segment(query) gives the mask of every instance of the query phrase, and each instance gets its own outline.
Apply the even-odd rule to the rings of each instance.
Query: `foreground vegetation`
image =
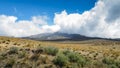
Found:
[[[75,42],[43,42],[28,40],[13,38],[4,37],[0,37],[0,68],[120,68],[120,42],[118,41],[103,41],[99,40]]]

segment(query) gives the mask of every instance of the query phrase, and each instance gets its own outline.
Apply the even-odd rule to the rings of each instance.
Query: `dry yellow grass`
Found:
[[[70,49],[76,51],[90,52],[94,52],[103,53],[103,55],[108,55],[106,56],[111,55],[119,56],[120,54],[120,42],[118,41],[119,42],[107,41],[98,41],[100,40],[96,41],[94,41],[91,43],[88,41],[84,41],[72,42],[74,41],[70,42],[63,42],[65,43],[61,42],[54,42],[42,41],[38,41],[28,40],[16,38],[2,37],[0,37],[0,44],[1,42],[0,46],[0,50],[7,49],[5,48],[13,46],[22,47],[27,47],[31,48],[31,49],[36,47],[40,45],[45,46],[53,46],[57,47],[61,49]],[[97,43],[97,42],[98,42],[98,46]]]
[[[66,49],[71,50],[75,52],[77,52],[86,57],[91,59],[92,60],[97,60],[101,61],[101,59],[105,57],[109,57],[117,60],[120,60],[120,42],[118,41],[108,41],[104,40],[100,41],[102,40],[84,41],[73,41],[57,42],[43,41],[39,41],[29,40],[16,38],[4,37],[1,36],[0,39],[0,52],[3,52],[7,50],[11,47],[14,47],[23,48],[27,50],[28,49],[32,50],[38,47],[39,46],[53,46],[59,48],[60,50],[64,50]],[[48,59],[54,58],[48,55],[45,55],[50,58]],[[33,54],[29,55],[29,57],[33,56],[31,55]],[[25,61],[28,62],[30,61]],[[25,60],[24,58],[23,60]]]

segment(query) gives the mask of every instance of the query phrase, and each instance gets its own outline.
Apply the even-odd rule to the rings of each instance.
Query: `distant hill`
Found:
[[[93,37],[88,37],[83,35],[77,34],[71,34],[58,32],[54,32],[56,33],[45,33],[41,34],[33,35],[26,37],[22,37],[25,39],[39,40],[50,41],[66,41],[64,40],[78,41],[88,40],[95,39],[103,39],[105,38]]]

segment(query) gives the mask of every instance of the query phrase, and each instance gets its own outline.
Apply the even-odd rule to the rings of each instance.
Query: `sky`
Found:
[[[76,12],[81,13],[87,10],[89,10],[96,4],[94,3],[98,0],[85,0],[87,1],[83,0],[68,0],[70,1],[66,0],[0,0],[0,14],[10,15],[13,16],[17,16],[18,18],[18,20],[30,20],[32,16],[39,16],[44,15],[49,17],[50,18],[48,24],[51,24],[49,25],[53,24],[54,13],[59,13],[64,10],[65,10],[69,13],[74,13]]]
[[[0,0],[0,35],[3,36],[11,36],[20,37],[33,35],[43,33],[52,33],[56,32],[71,33],[75,33],[87,36],[94,37],[113,38],[120,38],[120,7],[120,0]]]

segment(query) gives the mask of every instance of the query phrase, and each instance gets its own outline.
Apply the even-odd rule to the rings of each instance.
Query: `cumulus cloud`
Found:
[[[120,0],[115,1],[113,0],[108,1],[110,0],[106,0],[105,2],[105,6],[107,6],[107,8],[106,8],[108,11],[106,19],[109,23],[110,22],[112,21],[113,22],[117,20],[118,19],[120,19]]]
[[[84,35],[94,37],[92,36],[97,37],[114,38],[120,38],[120,5],[120,0],[98,0],[98,2],[96,2],[94,7],[90,10],[89,11],[85,11],[81,14],[77,13],[72,13],[68,14],[65,10],[60,13],[55,13],[54,22],[54,24],[52,25],[48,25],[48,17],[46,16],[34,16],[30,19],[32,20],[18,20],[17,22],[17,17],[14,16],[0,15],[0,35],[13,36],[19,37],[23,36],[27,36],[41,33],[56,32],[58,31],[66,33],[76,33]]]
[[[13,16],[0,15],[0,35],[8,36],[12,36],[19,37],[32,35],[41,33],[50,32],[55,32],[59,30],[60,28],[56,25],[50,25],[52,26],[47,25],[47,19],[49,19],[45,16],[33,16],[31,20],[24,20],[16,21],[17,19],[17,17]],[[54,29],[55,28],[57,29]]]
[[[54,23],[57,25],[59,25],[61,27],[60,31],[62,32],[73,33],[77,33],[88,36],[104,37],[109,38],[120,38],[120,26],[119,28],[120,24],[120,0],[99,0],[91,10],[83,12],[82,14],[77,13],[73,13],[69,14],[65,11],[62,11],[62,12],[58,14],[59,13],[55,13]]]
[[[40,25],[46,25],[47,23],[47,21],[48,17],[46,16],[36,16],[38,17],[34,16],[33,15],[32,20],[33,22]]]

